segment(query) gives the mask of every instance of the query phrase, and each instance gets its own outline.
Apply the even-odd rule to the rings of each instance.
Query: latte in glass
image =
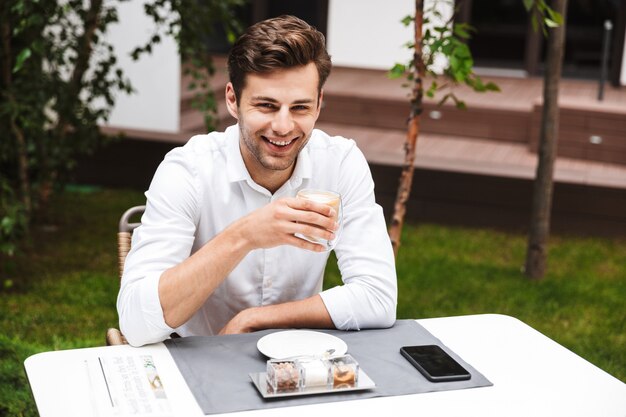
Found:
[[[297,233],[296,236],[304,239],[313,243],[321,244],[328,251],[333,249],[338,241],[342,225],[342,204],[341,195],[335,192],[325,190],[311,189],[301,189],[295,197],[327,205],[333,208],[337,216],[336,220],[340,227],[335,232],[335,238],[331,240],[304,235]]]

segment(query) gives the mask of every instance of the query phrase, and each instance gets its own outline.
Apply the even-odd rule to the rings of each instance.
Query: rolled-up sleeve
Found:
[[[375,201],[373,181],[365,157],[355,145],[347,154],[342,163],[340,175],[339,189],[342,194],[344,209],[343,229],[335,251],[344,285],[328,289],[320,294],[335,326],[342,330],[356,330],[368,328],[383,328],[392,326],[396,318],[397,296],[397,281],[394,256],[387,230],[382,209]]]
[[[184,156],[182,148],[178,148],[168,154],[157,170],[147,193],[146,209],[142,217],[141,224],[133,233],[131,250],[127,256],[119,294],[117,300],[120,328],[130,344],[136,346],[161,341],[167,338],[174,330],[166,324],[159,297],[158,287],[161,274],[166,270],[178,264],[190,256],[197,224],[197,209],[199,197],[199,190],[196,173]]]

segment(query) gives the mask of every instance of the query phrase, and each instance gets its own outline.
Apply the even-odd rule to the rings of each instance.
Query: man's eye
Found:
[[[274,109],[276,106],[274,104],[270,103],[260,103],[255,106],[265,109]]]
[[[292,110],[297,111],[305,111],[309,109],[309,107],[304,105],[297,105],[292,107]]]

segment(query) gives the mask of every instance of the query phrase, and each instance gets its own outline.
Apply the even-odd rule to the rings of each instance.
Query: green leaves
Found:
[[[545,37],[547,34],[547,28],[555,28],[562,25],[564,21],[563,16],[554,10],[546,4],[545,0],[523,0],[524,6],[531,15],[531,22],[534,32],[538,31],[540,27]]]
[[[20,201],[16,197],[15,193],[6,178],[0,175],[0,254],[5,254],[9,256],[13,256],[15,249],[15,243],[27,230],[28,226],[24,208]]]
[[[562,15],[550,8],[550,7],[547,6],[543,9],[546,16],[544,16],[544,21],[546,25],[547,26],[552,28],[557,27],[563,24],[564,20]]]
[[[99,125],[108,118],[120,92],[132,92],[132,87],[119,64],[113,48],[107,41],[106,30],[119,19],[117,8],[124,0],[103,1],[65,0],[1,0],[0,25],[10,31],[8,42],[0,42],[0,55],[5,65],[0,67],[2,82],[0,86],[0,170],[0,252],[13,253],[17,239],[27,233],[30,213],[36,209],[42,211],[42,218],[46,218],[43,208],[50,195],[67,181],[79,155],[92,153],[110,140],[100,132]],[[143,10],[154,23],[155,30],[146,34],[145,43],[130,46],[134,60],[150,52],[167,37],[175,39],[185,62],[195,61],[199,76],[195,83],[194,103],[206,115],[207,125],[215,125],[216,101],[208,81],[214,70],[207,48],[207,40],[216,28],[222,25],[232,42],[241,29],[236,8],[244,4],[245,0],[145,0]]]
[[[561,25],[564,23],[564,19],[562,15],[559,13],[550,8],[547,8],[548,13],[550,16],[552,20],[555,24],[560,26]]]
[[[453,30],[454,34],[457,38],[466,40],[470,38],[471,38],[471,32],[475,32],[475,29],[470,25],[466,23],[458,23],[453,25]]]
[[[533,8],[535,1],[536,0],[523,0],[524,7],[525,7],[527,11],[529,11]]]
[[[454,79],[456,82],[461,83],[465,81],[472,72],[473,60],[469,47],[464,43],[453,37],[450,41],[441,48],[441,52],[447,56],[449,60],[449,65],[447,71]]]
[[[488,82],[485,84],[479,76],[475,74],[471,74],[473,75],[466,80],[466,84],[471,87],[474,91],[479,92],[486,92],[490,91],[495,92],[501,92],[500,88],[496,84],[492,82]]]
[[[16,63],[15,64],[12,71],[14,73],[18,72],[22,67],[26,60],[31,57],[32,53],[30,48],[24,48],[18,55],[16,59]]]
[[[401,77],[405,75],[406,71],[406,65],[400,63],[396,63],[389,71],[388,73],[388,77],[392,79],[396,79]]]
[[[51,194],[67,181],[79,155],[93,152],[109,140],[100,131],[99,124],[108,119],[119,92],[132,92],[132,86],[119,65],[113,47],[107,42],[106,29],[119,20],[117,7],[126,0],[100,1],[66,0],[1,0],[0,23],[10,37],[0,44],[0,54],[5,65],[1,66],[0,105],[0,170],[0,252],[13,252],[18,238],[27,232],[30,213],[42,209]],[[244,0],[146,0],[144,11],[155,24],[155,31],[146,34],[145,42],[132,49],[132,57],[138,59],[142,54],[149,53],[166,37],[177,39],[184,60],[196,61],[202,75],[196,84],[198,106],[213,124],[216,104],[212,89],[208,87],[208,80],[214,69],[205,42],[220,23],[233,41],[241,26],[234,16],[240,15],[234,9],[243,4]]]
[[[560,24],[555,21],[548,18],[545,18],[544,21],[545,25],[551,28],[554,28],[560,26],[558,25]]]
[[[473,72],[474,61],[467,43],[475,29],[467,23],[454,23],[453,19],[447,20],[436,6],[432,6],[424,11],[423,21],[425,26],[421,40],[422,53],[418,58],[421,62],[396,63],[388,72],[389,78],[396,79],[405,76],[410,83],[416,81],[416,68],[423,66],[426,75],[440,78],[444,77],[448,82],[441,84],[433,82],[425,92],[426,97],[433,98],[440,90],[450,88],[460,84],[464,84],[477,92],[499,92],[500,88],[493,82],[485,82]],[[543,0],[522,0],[524,8],[531,14],[531,24],[535,30],[541,28],[545,35],[548,29],[557,27],[563,24],[563,16],[556,12]],[[457,108],[466,108],[465,103],[457,98],[453,93],[446,93],[438,104],[443,104],[450,100],[454,101]],[[443,74],[436,74],[435,57],[443,57],[447,62],[447,67],[443,70]],[[414,20],[414,16],[407,15],[400,22],[405,26],[409,26]],[[415,49],[415,41],[406,42],[405,47]],[[443,22],[438,24],[431,22]]]
[[[485,85],[485,89],[486,91],[501,92],[501,90],[498,85],[493,82],[489,82]]]
[[[142,54],[151,53],[153,47],[164,36],[169,36],[176,40],[182,59],[192,67],[194,67],[186,72],[194,77],[188,88],[196,93],[192,100],[192,107],[204,112],[206,129],[210,130],[214,128],[216,123],[217,106],[212,89],[208,88],[208,80],[215,70],[210,56],[207,52],[207,39],[211,39],[216,28],[222,28],[230,44],[234,42],[243,29],[241,23],[236,17],[238,8],[245,4],[246,0],[207,0],[200,2],[193,0],[149,0],[144,6],[145,13],[153,20],[155,27],[155,32],[146,43],[135,48],[131,53],[131,57],[136,61]]]
[[[426,75],[432,76],[434,79],[424,93],[427,98],[434,98],[440,91],[449,90],[439,101],[440,106],[451,100],[458,109],[467,109],[466,104],[455,95],[452,89],[460,84],[464,84],[477,92],[500,91],[499,87],[493,82],[485,82],[473,72],[474,59],[467,43],[475,29],[467,23],[454,23],[452,19],[446,21],[441,13],[434,6],[425,11],[424,18],[425,25],[421,39],[422,55],[413,58],[421,59],[421,62],[396,63],[388,72],[388,77],[394,79],[405,77],[409,82],[407,86],[416,81],[417,73],[416,68],[424,67]],[[437,74],[436,57],[442,57],[448,62],[442,74]],[[406,27],[413,21],[413,16],[407,16],[401,21]],[[412,40],[404,45],[410,49],[414,49],[416,40]],[[438,21],[443,22],[438,25],[431,23],[425,24],[432,21]]]
[[[434,98],[436,92],[438,88],[438,85],[436,81],[433,81],[428,89],[425,93],[427,97],[432,98]]]

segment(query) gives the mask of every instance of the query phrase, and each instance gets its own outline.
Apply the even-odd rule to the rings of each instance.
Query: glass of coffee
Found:
[[[296,234],[297,237],[304,239],[310,242],[322,245],[327,252],[334,249],[339,239],[342,228],[342,202],[341,195],[338,193],[330,191],[315,189],[303,189],[297,192],[296,198],[307,200],[322,204],[325,204],[333,208],[337,216],[335,220],[339,224],[339,228],[334,232],[335,238],[331,240],[310,236],[303,235],[299,233]]]

